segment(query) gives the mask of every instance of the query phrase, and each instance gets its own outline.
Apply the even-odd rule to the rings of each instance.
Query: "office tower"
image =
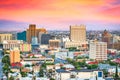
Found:
[[[32,37],[37,37],[37,40],[38,38],[39,32],[47,33],[45,32],[47,32],[46,29],[42,28],[36,29],[36,25],[34,24],[30,24],[29,27],[29,29],[27,29],[27,35],[26,33],[27,37],[27,42],[30,43],[32,42]],[[40,40],[38,40],[38,41],[39,41]]]
[[[86,40],[86,29],[85,25],[81,25],[79,26],[70,26],[70,41],[66,41],[64,44],[65,49],[66,48],[75,47],[80,50],[87,50],[88,48],[88,42]]]
[[[113,40],[112,34],[111,34],[106,30],[105,29],[102,35],[102,40],[103,42],[107,42],[107,44],[108,46],[106,47],[111,48],[112,48]]]
[[[39,43],[43,45],[48,45],[49,44],[49,40],[52,38],[50,34],[39,34]]]
[[[91,41],[90,44],[90,49],[89,58],[92,59],[100,61],[105,60],[107,60],[107,43],[105,42]]]
[[[20,62],[20,52],[18,48],[14,48],[14,49],[10,51],[10,63],[12,64],[13,63]]]
[[[56,40],[51,40],[53,39],[49,40],[49,47],[54,48],[59,48],[60,46],[60,40],[54,39]]]
[[[4,40],[12,40],[12,34],[0,34],[0,44],[2,44]]]
[[[22,40],[26,42],[26,31],[21,32],[17,33],[17,40]]]
[[[76,42],[85,42],[86,40],[86,29],[85,25],[82,25],[78,26],[70,26],[70,40]]]
[[[36,37],[32,37],[32,45],[38,45],[38,38]]]
[[[36,25],[34,24],[30,24],[29,27],[29,29],[27,29],[27,42],[30,43],[31,43],[32,37],[36,37]]]

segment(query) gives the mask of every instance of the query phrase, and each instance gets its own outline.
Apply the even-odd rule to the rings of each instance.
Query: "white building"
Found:
[[[90,44],[90,49],[89,58],[91,59],[98,60],[102,61],[100,60],[107,60],[107,43],[105,42],[91,41]]]
[[[77,70],[72,70],[68,71],[63,69],[58,69],[57,71],[56,69],[56,73],[55,77],[56,75],[55,80],[85,80],[85,79],[90,80],[96,80],[97,77],[97,80],[104,80],[103,77],[103,71],[99,70],[89,70],[85,69]],[[80,79],[78,79],[78,78],[79,78]]]
[[[57,58],[61,59],[66,60],[66,58],[70,58],[73,59],[74,57],[74,52],[56,52],[55,54],[55,58]]]
[[[20,45],[24,43],[23,42],[22,40],[4,40],[3,43],[3,49],[12,49],[16,47],[20,48]]]

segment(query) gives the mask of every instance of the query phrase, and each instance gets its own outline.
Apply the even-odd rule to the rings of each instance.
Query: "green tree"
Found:
[[[108,70],[107,72],[104,68],[103,70],[103,74],[104,74],[106,78],[108,75]]]
[[[95,65],[87,65],[87,68],[90,69],[95,69],[99,66],[97,65],[93,64]]]
[[[30,67],[30,65],[28,64],[26,64],[25,67]]]
[[[39,72],[39,76],[42,77],[44,76],[44,72],[42,68],[41,68]]]
[[[12,76],[7,80],[14,80],[14,77]]]
[[[50,80],[56,80],[54,78],[50,78]]]
[[[4,56],[2,59],[2,63],[8,63],[10,66],[10,59],[8,55]]]
[[[116,68],[115,77],[116,78],[120,77],[118,75],[118,69],[116,64]]]
[[[26,77],[27,75],[27,73],[25,72],[20,72],[22,77]]]
[[[10,68],[8,63],[5,63],[2,69],[3,69],[3,71],[8,78],[8,73],[10,72]]]

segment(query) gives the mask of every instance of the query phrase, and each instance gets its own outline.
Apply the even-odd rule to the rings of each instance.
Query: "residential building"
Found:
[[[90,47],[89,58],[92,59],[100,61],[105,60],[107,60],[107,43],[105,42],[91,41],[90,43]]]
[[[0,34],[0,44],[2,44],[4,40],[12,40],[12,34]]]
[[[20,51],[25,52],[30,52],[32,48],[31,49],[31,44],[20,44]]]
[[[13,63],[20,62],[20,52],[18,48],[14,48],[14,49],[10,51],[10,63],[12,64]]]

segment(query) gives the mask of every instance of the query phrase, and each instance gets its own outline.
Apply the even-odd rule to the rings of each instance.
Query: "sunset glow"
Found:
[[[99,30],[100,29],[106,29],[104,28],[113,29],[118,29],[120,26],[120,0],[0,0],[0,28],[2,31],[4,27],[9,28],[11,28],[11,30],[23,30],[29,26],[27,25],[32,23],[36,24],[39,27],[44,27],[49,30],[68,30],[70,25],[76,25],[85,24],[89,30],[92,29],[96,28]],[[99,26],[101,27],[97,28],[97,24]],[[15,29],[12,28],[16,27],[15,28]],[[5,23],[8,22],[10,23]]]

